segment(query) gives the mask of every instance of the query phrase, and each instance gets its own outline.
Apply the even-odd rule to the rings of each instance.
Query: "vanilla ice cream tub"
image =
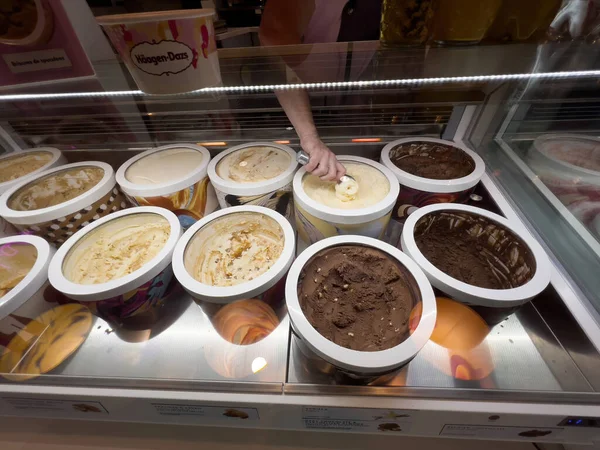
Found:
[[[279,310],[284,302],[285,277],[295,255],[295,237],[291,224],[284,216],[268,208],[257,206],[240,206],[221,210],[211,214],[198,222],[187,230],[176,247],[173,256],[173,270],[178,281],[211,318],[222,307],[237,301],[254,299],[267,305],[275,311]]]
[[[382,237],[389,222],[393,206],[398,196],[400,188],[393,173],[382,165],[366,158],[351,156],[339,156],[338,160],[346,167],[348,175],[352,176],[357,182],[339,184],[320,180],[317,176],[307,173],[305,168],[300,169],[293,178],[294,203],[296,222],[299,237],[305,244],[310,245],[322,239],[342,234],[358,235],[376,238]]]
[[[171,258],[174,247],[181,234],[181,225],[174,213],[163,208],[153,207],[137,207],[115,213],[97,221],[73,235],[57,252],[49,268],[49,280],[55,288],[69,298],[87,306],[97,315],[114,324],[122,325],[141,319],[137,317],[145,314],[156,316],[155,310],[160,307],[172,277]]]
[[[5,350],[22,329],[26,327],[34,318],[55,306],[52,302],[55,298],[49,291],[48,268],[52,257],[55,251],[45,240],[37,236],[28,236],[24,235],[4,238],[0,239],[0,355]]]
[[[31,178],[44,171],[67,163],[66,159],[58,149],[50,147],[40,147],[32,149],[10,153],[0,157],[0,194],[9,189],[9,188],[26,179]]]
[[[128,201],[117,186],[113,169],[106,163],[95,161],[68,164],[44,171],[9,188],[0,198],[0,215],[20,231],[29,234],[39,235],[55,246],[60,246],[78,230],[111,213],[128,207]]]
[[[254,142],[233,147],[219,154],[212,159],[208,167],[208,175],[215,189],[218,201],[222,208],[247,205],[263,206],[274,210],[288,218],[292,216],[293,207],[292,182],[297,166],[295,151],[288,146],[266,142]]]
[[[210,153],[206,148],[191,144],[173,144],[152,149],[135,156],[124,163],[116,173],[117,182],[132,203],[141,206],[156,206],[165,208],[174,212],[178,217],[184,229],[215,210],[218,206],[216,196],[207,174],[207,170],[210,160]]]
[[[155,94],[168,94],[188,92],[221,84],[221,78],[213,22],[214,10],[210,9],[166,11],[104,16],[97,18],[122,58],[139,88],[146,93]]]

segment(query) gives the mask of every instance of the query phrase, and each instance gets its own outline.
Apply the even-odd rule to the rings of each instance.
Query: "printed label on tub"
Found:
[[[563,432],[564,428],[529,427],[501,426],[471,425],[445,424],[440,433],[440,436],[450,436],[471,437],[491,439],[522,439],[532,441],[541,439],[546,440],[553,440],[558,438]]]
[[[258,410],[255,408],[231,407],[227,406],[212,406],[185,404],[177,404],[151,403],[157,413],[164,416],[191,416],[211,418],[211,419],[248,420],[254,421],[259,420]]]
[[[141,70],[146,73],[157,76],[181,73],[190,67],[194,59],[194,50],[184,43],[172,40],[164,40],[157,43],[152,42],[143,42],[136,45],[131,49],[130,54],[132,62]]]
[[[75,417],[80,418],[84,415],[91,416],[109,414],[105,407],[99,402],[84,400],[62,400],[51,398],[31,398],[9,397],[3,397],[2,400],[14,410],[18,411],[19,415],[31,415],[35,416],[42,415],[57,416],[57,412],[60,417]]]
[[[343,408],[309,407],[303,407],[303,413],[302,418],[305,428],[320,429],[331,429],[370,432],[368,431],[395,432],[404,432],[409,431],[412,425],[413,417],[413,411],[403,410],[369,409]]]

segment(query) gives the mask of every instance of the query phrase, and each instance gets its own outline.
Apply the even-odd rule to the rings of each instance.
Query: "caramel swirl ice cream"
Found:
[[[57,205],[73,199],[88,191],[98,184],[102,179],[104,175],[104,170],[100,168],[91,166],[82,166],[53,173],[35,180],[27,184],[13,194],[8,200],[8,208],[19,211],[32,211]]]
[[[171,233],[171,228],[167,219],[157,214],[147,213],[140,213],[125,216],[112,220],[93,230],[79,241],[67,255],[63,264],[63,274],[70,282],[87,285],[103,283],[123,277],[134,272],[152,260],[164,247]]]
[[[184,259],[185,268],[193,278],[202,283],[213,286],[234,286],[254,279],[266,272],[277,260],[283,251],[285,239],[283,230],[277,221],[263,214],[252,212],[244,213],[240,212],[218,218],[201,228],[191,240],[185,252]]]
[[[125,174],[125,178],[132,183],[143,185],[157,185],[177,181],[191,174],[203,162],[203,154],[199,151],[188,148],[182,147],[180,148],[172,148],[156,152],[140,159],[132,164],[127,170]]]
[[[255,183],[270,180],[284,173],[289,167],[292,161],[290,155],[286,152],[276,147],[258,146],[244,148],[234,152],[226,156],[217,164],[216,171],[221,178],[239,183]]]
[[[6,158],[0,160],[0,183],[2,183],[20,178],[33,172],[47,165],[53,159],[53,154],[46,151],[41,151],[39,152],[28,152],[24,154]]]
[[[33,267],[37,259],[37,250],[34,245],[23,243],[12,243],[0,245],[0,298],[6,295],[24,279]]]
[[[388,194],[390,190],[390,185],[386,176],[377,169],[367,164],[348,162],[344,162],[348,175],[352,176],[355,181],[347,180],[340,183],[325,181],[314,175],[306,174],[302,181],[303,191],[313,200],[325,206],[340,209],[358,209],[374,205],[383,200]]]

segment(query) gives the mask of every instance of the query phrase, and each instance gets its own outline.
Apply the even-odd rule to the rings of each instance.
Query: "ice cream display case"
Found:
[[[10,182],[0,196],[0,215],[5,223],[0,241],[0,415],[34,417],[436,436],[560,443],[600,442],[600,81],[598,42],[522,42],[451,45],[455,41],[480,41],[480,36],[453,37],[438,24],[433,27],[437,42],[421,47],[384,46],[375,41],[211,49],[210,70],[221,75],[195,91],[166,94],[180,88],[166,70],[160,80],[144,72],[144,84],[120,45],[112,60],[94,61],[95,82],[75,80],[0,90],[0,180]],[[302,143],[280,104],[306,94],[319,137],[347,167],[359,190],[322,181],[295,162]],[[179,36],[176,22],[153,31]],[[45,152],[47,161],[26,162]]]

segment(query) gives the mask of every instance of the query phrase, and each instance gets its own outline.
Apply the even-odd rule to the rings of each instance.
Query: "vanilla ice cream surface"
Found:
[[[204,156],[201,152],[190,148],[180,147],[182,148],[172,148],[153,153],[134,162],[125,172],[125,178],[132,183],[143,185],[155,185],[168,183],[178,181],[194,172],[202,163]]]
[[[190,241],[184,255],[184,263],[187,271],[193,278],[202,283],[213,286],[234,286],[251,280],[265,273],[278,259],[283,251],[285,239],[281,226],[272,218],[264,214],[252,212],[240,212],[215,219],[200,229]]]
[[[325,206],[338,209],[358,209],[374,205],[383,200],[388,194],[390,190],[390,185],[386,176],[376,168],[366,164],[349,162],[343,162],[348,174],[353,177],[356,183],[347,181],[339,185],[335,182],[322,181],[318,176],[307,174],[303,177],[302,186],[305,193],[313,200]]]
[[[171,228],[168,220],[158,214],[148,213],[140,213],[123,216],[112,220],[93,230],[82,238],[70,251],[65,258],[63,265],[63,274],[70,282],[87,285],[103,283],[118,279],[134,272],[152,260],[164,247],[171,233]]]
[[[12,243],[0,245],[0,298],[4,296],[20,283],[30,271],[33,267],[37,258],[37,250],[35,246],[27,243]]]
[[[45,151],[38,152],[29,152],[21,155],[17,154],[11,157],[0,159],[0,183],[10,181],[24,176],[41,168],[50,162],[53,157],[52,153]]]
[[[15,192],[8,200],[8,207],[14,210],[21,211],[32,211],[57,205],[73,199],[88,191],[98,184],[102,179],[105,171],[101,168],[93,166],[82,166],[59,171],[51,174],[34,180]]]
[[[292,161],[291,156],[286,152],[276,147],[260,146],[254,147],[247,147],[231,153],[224,157],[217,165],[216,172],[222,179],[239,183],[255,183],[270,180],[284,173],[289,167]]]

